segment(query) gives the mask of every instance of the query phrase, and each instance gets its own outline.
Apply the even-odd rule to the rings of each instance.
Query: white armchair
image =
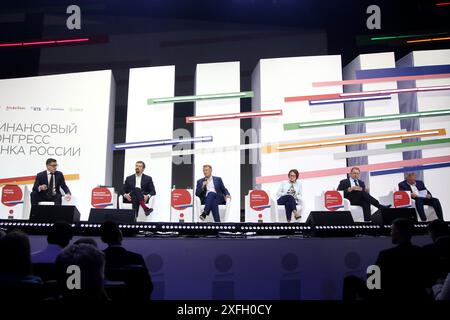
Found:
[[[380,196],[379,199],[380,203],[387,205],[391,205],[393,209],[394,208],[394,204],[393,193],[396,191],[390,191],[387,195],[383,196]]]
[[[224,205],[219,205],[219,210],[220,222],[228,222],[229,220],[229,214],[230,208],[231,198],[227,198],[226,200],[226,204]],[[194,201],[194,222],[202,222],[199,218],[204,209],[204,205],[201,204],[201,201],[199,197],[195,196]],[[211,211],[210,213],[206,218],[205,222],[215,222]]]
[[[353,205],[352,206],[349,199],[344,198],[344,210],[346,211],[350,211],[354,222],[364,222],[364,217],[363,210],[361,206]],[[371,213],[374,213],[376,210],[372,205],[371,208]]]
[[[425,215],[427,219],[426,221],[430,221],[434,220],[438,218],[434,209],[432,206],[424,205],[424,209]],[[388,195],[380,197],[380,203],[387,204],[391,204],[394,208],[393,193],[398,190],[394,190],[396,191],[391,191]],[[411,200],[411,207],[416,208],[415,206],[415,201],[412,197]],[[416,212],[418,221],[421,221],[419,216],[416,209]],[[405,191],[409,194],[410,194],[410,191]]]
[[[140,207],[139,207],[137,219],[137,222],[148,222],[150,218],[150,216],[146,216],[144,210]],[[119,209],[132,209],[132,203],[127,203],[123,202],[123,195],[119,195]],[[150,208],[154,208],[155,204],[156,195],[152,196],[151,196],[147,204],[145,205]]]
[[[364,216],[363,211],[361,206],[353,205],[352,206],[349,199],[343,198],[343,202],[344,206],[342,209],[337,210],[350,211],[351,214],[354,222],[364,222]],[[320,196],[315,196],[315,209],[320,211],[324,211],[327,210],[324,206],[324,195],[323,192]]]
[[[271,208],[272,212],[271,216],[275,218],[273,222],[282,223],[287,223],[286,213],[284,205],[278,205],[277,201],[273,198],[271,198]],[[302,212],[304,207],[302,198],[301,200],[300,198],[299,202],[296,207],[297,207],[297,212],[301,214],[302,218],[298,220],[295,219],[294,215],[292,215],[291,221],[294,222],[294,221],[299,222],[305,219]]]
[[[428,205],[424,205],[424,209],[425,215],[427,219],[426,221],[432,221],[438,219],[438,218],[435,211],[433,207]],[[412,205],[415,209],[415,201],[416,200],[412,199]],[[417,213],[417,208],[416,211],[418,221],[421,221],[419,216]]]
[[[265,223],[268,222],[277,222],[277,219],[275,218],[276,212],[276,208],[274,211],[274,206],[277,206],[277,203],[271,198],[269,198],[269,203],[270,207],[269,210],[269,214],[264,214],[264,211],[261,211],[256,214],[254,210],[253,212],[250,206],[250,191],[245,197],[245,222],[253,223],[257,223],[261,221]],[[262,214],[261,218],[258,217],[259,214]]]

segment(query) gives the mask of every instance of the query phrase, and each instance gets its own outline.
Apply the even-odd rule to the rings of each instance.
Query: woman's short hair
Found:
[[[299,171],[295,169],[291,169],[288,173],[288,178],[292,172],[293,173],[296,175],[296,179],[298,179],[299,175]]]

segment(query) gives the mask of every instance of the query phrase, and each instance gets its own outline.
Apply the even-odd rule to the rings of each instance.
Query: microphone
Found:
[[[206,176],[204,179],[204,182],[206,182],[208,181],[208,179]],[[203,188],[206,188],[206,184],[204,183]]]

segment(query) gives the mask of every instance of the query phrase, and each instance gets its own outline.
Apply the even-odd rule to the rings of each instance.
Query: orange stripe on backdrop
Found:
[[[354,137],[354,136],[331,139],[313,140],[290,143],[276,144],[272,144],[261,148],[263,153],[286,152],[291,151],[295,151],[304,149],[308,149],[330,147],[346,145],[352,145],[366,143],[378,142],[394,140],[405,139],[427,136],[441,136],[446,135],[446,130],[443,128],[439,129],[435,129],[414,131],[393,133],[373,134],[369,134],[367,135]],[[368,141],[360,141],[363,139],[371,139]],[[413,133],[414,137],[407,137]],[[278,148],[287,148],[284,150]]]
[[[441,41],[445,41],[450,40],[450,37],[442,37],[438,38],[431,38],[425,39],[411,40],[405,42],[407,43],[420,43],[424,42]]]
[[[374,83],[384,82],[399,81],[419,80],[447,78],[450,77],[450,73],[443,74],[419,75],[413,76],[409,76],[387,77],[378,78],[362,79],[347,80],[339,81],[333,81],[313,82],[312,85],[314,87],[328,86],[341,85],[351,85],[355,84]]]
[[[6,178],[0,179],[0,185],[12,184],[23,185],[29,184],[33,184],[35,180],[35,176],[21,176],[23,177],[18,177]],[[63,176],[66,178],[64,179],[68,181],[79,180],[80,178],[79,174],[68,174]]]

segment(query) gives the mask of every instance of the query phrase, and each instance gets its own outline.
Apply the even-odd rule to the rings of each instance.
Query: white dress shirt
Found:
[[[419,193],[419,191],[417,187],[416,188],[416,184],[409,184],[408,182],[408,184],[410,187],[413,193],[415,193],[417,196]]]
[[[141,188],[141,184],[142,174],[141,175],[137,175],[136,173],[135,178],[136,176],[136,181],[135,188]]]
[[[355,182],[355,180],[358,181],[358,179],[357,179],[350,178],[350,183],[351,187],[358,186],[359,186],[359,181],[357,185]]]
[[[216,193],[216,191],[214,185],[213,177],[211,176],[208,180],[207,184],[206,188],[207,186],[207,191],[206,195],[208,195],[209,192],[213,192]]]

